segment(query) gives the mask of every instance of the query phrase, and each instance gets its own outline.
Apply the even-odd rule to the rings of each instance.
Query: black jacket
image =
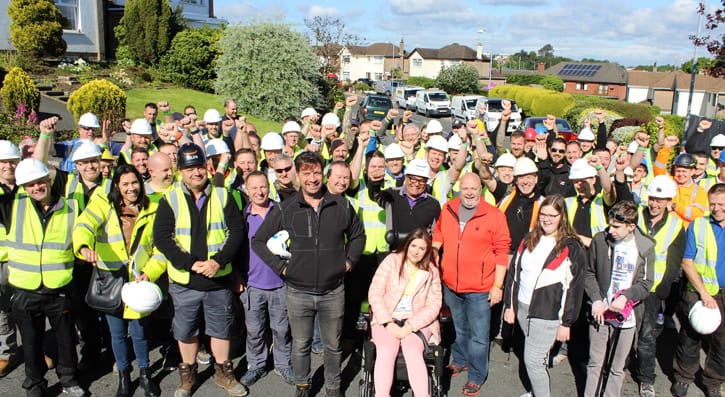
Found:
[[[324,293],[338,287],[344,281],[346,261],[352,266],[358,262],[365,244],[365,236],[363,226],[353,208],[345,198],[325,192],[317,211],[304,200],[302,193],[297,193],[271,209],[252,240],[252,250],[279,275],[286,269],[285,279],[287,284],[293,288],[314,293]],[[288,231],[290,238],[289,252],[293,255],[288,261],[273,254],[266,246],[267,240],[282,229]]]
[[[542,160],[537,163],[539,170],[539,174],[538,191],[547,197],[557,194],[567,197],[576,196],[576,190],[574,187],[573,183],[569,178],[570,167],[566,161],[567,160],[562,160],[563,164],[555,168],[549,160]]]

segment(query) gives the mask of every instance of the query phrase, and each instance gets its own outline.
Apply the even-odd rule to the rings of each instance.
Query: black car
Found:
[[[385,117],[388,111],[392,106],[392,101],[388,96],[372,95],[368,95],[363,101],[360,107],[364,120],[380,120]]]

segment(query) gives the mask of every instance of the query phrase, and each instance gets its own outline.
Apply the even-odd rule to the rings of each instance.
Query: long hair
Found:
[[[138,201],[142,208],[145,209],[149,206],[149,200],[145,193],[144,184],[143,179],[137,170],[133,166],[126,164],[122,165],[118,166],[112,180],[112,185],[108,197],[119,215],[121,212],[123,199],[119,187],[120,180],[121,176],[131,173],[135,175],[139,182],[139,197]]]
[[[561,253],[569,239],[579,240],[575,231],[569,223],[567,211],[564,198],[560,195],[556,194],[548,197],[542,202],[539,212],[540,214],[542,208],[546,206],[551,206],[555,211],[559,213],[559,224],[556,233],[556,244],[554,249],[557,254]],[[544,233],[541,226],[538,221],[535,228],[526,236],[525,246],[531,252],[536,247]]]
[[[424,240],[427,246],[426,251],[421,261],[417,264],[417,268],[423,270],[428,271],[430,266],[432,246],[432,239],[426,228],[416,228],[408,234],[403,242],[394,252],[397,253],[402,253],[404,258],[400,265],[399,274],[402,276],[405,267],[404,265],[407,258],[407,251],[412,242],[416,239],[420,239]]]

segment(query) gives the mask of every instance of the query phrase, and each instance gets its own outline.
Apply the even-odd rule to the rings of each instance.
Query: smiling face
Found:
[[[446,153],[437,149],[429,148],[427,151],[427,158],[428,164],[432,171],[438,171],[444,162]]]
[[[294,166],[291,159],[285,158],[284,159],[280,159],[274,162],[274,168],[277,179],[282,186],[290,186],[295,176],[294,170]]]
[[[15,185],[15,170],[19,161],[20,160],[11,159],[9,160],[0,160],[0,182],[1,182],[7,185]]]
[[[558,164],[562,162],[565,156],[566,150],[566,145],[561,142],[554,142],[551,147],[549,151],[553,164]]]
[[[426,189],[427,179],[419,176],[409,175],[405,177],[405,186],[407,194],[412,198],[415,199],[422,195]]]
[[[557,232],[559,225],[562,220],[561,213],[557,211],[555,207],[551,205],[542,206],[539,213],[539,224],[541,227],[545,236],[555,236]]]
[[[428,247],[426,241],[422,239],[415,239],[410,242],[406,251],[406,259],[413,264],[417,264],[421,262],[425,256]]]
[[[648,197],[648,204],[649,212],[652,217],[657,217],[664,213],[671,204],[671,199],[661,198]]]
[[[379,157],[373,157],[368,161],[367,166],[367,175],[370,181],[379,181],[383,179],[385,175],[385,170],[386,166],[384,158]]]
[[[298,171],[298,175],[300,186],[300,188],[306,195],[311,196],[318,194],[322,186],[323,174],[322,169],[319,164],[306,164]]]
[[[480,202],[482,191],[482,187],[480,179],[476,174],[468,173],[461,178],[460,191],[461,202],[465,208],[476,208]]]
[[[517,158],[521,157],[524,153],[525,143],[525,137],[515,136],[516,137],[511,137],[510,142],[510,150],[512,155]]]
[[[141,183],[133,172],[129,172],[120,176],[117,187],[120,193],[122,198],[125,205],[130,205],[138,203],[139,199],[140,191],[140,183]]]
[[[403,169],[403,159],[401,158],[398,158],[394,159],[390,159],[386,160],[386,165],[389,172],[393,175],[400,175]]]
[[[687,185],[692,181],[692,177],[695,169],[691,168],[682,166],[674,166],[674,179],[678,186],[682,186]]]
[[[205,187],[208,177],[207,172],[205,166],[201,165],[202,166],[195,166],[184,168],[180,170],[183,182],[190,190],[195,191],[201,191]]]
[[[132,164],[140,174],[145,175],[148,171],[148,167],[147,169],[148,161],[148,153],[144,152],[133,152],[132,157]]]
[[[342,195],[348,189],[350,185],[351,173],[349,168],[341,164],[333,164],[330,168],[330,172],[327,183],[327,187],[330,193],[337,195]]]
[[[533,193],[537,183],[538,179],[537,174],[531,174],[521,175],[515,177],[515,183],[520,193],[525,196],[529,196]]]
[[[566,145],[566,157],[569,164],[573,164],[576,160],[582,157],[583,153],[581,148],[576,142],[572,142]]]
[[[87,159],[75,161],[75,163],[79,174],[84,181],[95,181],[100,174],[100,160],[99,156],[94,158]]]
[[[50,202],[50,180],[48,176],[29,182],[23,185],[23,187],[27,194],[33,199],[37,201],[46,205]]]
[[[269,185],[265,176],[263,175],[253,175],[248,178],[246,182],[246,189],[250,199],[253,204],[257,206],[266,206],[268,202],[269,192]]]

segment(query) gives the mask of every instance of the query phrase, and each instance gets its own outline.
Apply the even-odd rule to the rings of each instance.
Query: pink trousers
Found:
[[[401,340],[396,338],[382,326],[377,324],[372,326],[372,336],[376,349],[376,359],[374,371],[375,397],[389,397],[394,375],[394,367],[398,352],[402,347],[407,369],[409,382],[415,397],[428,397],[428,375],[423,356],[424,346],[420,337],[413,333]],[[426,338],[431,337],[424,332]]]

